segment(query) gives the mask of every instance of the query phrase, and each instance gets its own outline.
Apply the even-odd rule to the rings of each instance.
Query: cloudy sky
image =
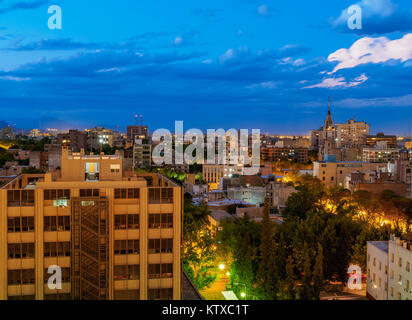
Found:
[[[335,121],[342,122],[353,117],[370,122],[372,132],[408,134],[411,126],[412,108],[412,0],[311,1],[295,0],[282,1],[274,0],[146,0],[88,1],[72,0],[0,0],[0,119],[21,127],[33,126],[48,127],[92,126],[123,127],[132,123],[135,114],[141,114],[151,130],[161,127],[172,128],[175,120],[184,120],[185,128],[260,128],[263,132],[300,134],[321,126],[327,109],[328,95],[332,100],[332,110]],[[350,30],[347,25],[347,8],[356,3],[363,9],[362,30]],[[63,29],[50,31],[47,23],[50,16],[47,11],[50,4],[62,7]]]

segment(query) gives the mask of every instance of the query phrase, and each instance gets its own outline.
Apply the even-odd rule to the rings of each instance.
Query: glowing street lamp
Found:
[[[243,292],[241,292],[241,297],[244,298],[245,298],[246,294]]]
[[[222,270],[226,269],[225,268],[225,265],[223,263],[219,265],[219,269]]]

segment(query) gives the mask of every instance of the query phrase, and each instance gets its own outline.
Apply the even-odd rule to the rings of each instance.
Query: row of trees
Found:
[[[270,300],[283,299],[319,299],[321,290],[333,282],[340,282],[343,286],[348,279],[348,267],[352,264],[358,265],[366,272],[366,241],[387,240],[391,233],[401,235],[401,229],[390,224],[382,225],[371,224],[367,220],[358,218],[358,207],[348,200],[349,194],[344,190],[327,190],[317,179],[305,178],[296,187],[298,191],[289,197],[285,211],[285,221],[281,224],[274,224],[269,218],[269,203],[265,203],[264,217],[262,223],[251,222],[247,217],[236,220],[228,220],[223,223],[223,231],[218,235],[222,250],[227,254],[232,255],[233,261],[230,273],[233,290],[238,294],[246,291],[246,298]],[[396,198],[389,197],[389,201],[400,201]],[[324,205],[326,200],[329,206]]]

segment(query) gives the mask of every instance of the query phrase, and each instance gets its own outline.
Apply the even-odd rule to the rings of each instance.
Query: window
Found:
[[[139,199],[140,195],[140,189],[136,188],[130,188],[128,189],[115,189],[115,199]]]
[[[34,206],[34,190],[8,190],[7,193],[7,204],[9,207],[30,206]]]
[[[115,229],[121,230],[130,229],[139,229],[139,221],[140,217],[139,214],[128,214],[130,215],[124,214],[126,215],[115,215],[115,220],[114,225]]]
[[[44,191],[44,200],[53,200],[70,199],[70,190],[68,189],[50,189],[52,190],[47,189],[45,190]]]
[[[408,261],[406,264],[406,271],[409,272],[410,272],[410,264]]]
[[[140,251],[140,247],[139,240],[115,240],[114,243],[114,254],[116,255],[135,254],[139,254]]]
[[[379,271],[381,271],[382,265],[380,260],[379,263]]]
[[[407,291],[409,291],[410,283],[409,279],[408,281],[407,279],[406,282],[405,287]]]
[[[173,203],[173,188],[149,188],[149,204],[168,203]]]
[[[45,216],[44,219],[44,231],[70,231],[70,216]]]
[[[70,256],[71,246],[70,247],[70,242],[45,242],[44,245],[44,256],[47,257],[66,256]]]
[[[65,267],[61,268],[62,283],[69,282],[70,282],[71,274],[70,268],[66,268]],[[44,283],[48,283],[49,278],[53,276],[55,274],[54,270],[52,273],[48,273],[48,268],[47,266],[44,270]]]
[[[394,279],[394,272],[395,271],[391,270],[391,279]]]
[[[398,263],[399,267],[402,267],[402,259],[400,256]]]
[[[373,266],[376,266],[376,258],[374,258],[373,261]]]
[[[8,220],[8,232],[33,232],[34,230],[34,217],[9,217]]]
[[[391,261],[393,264],[394,260],[394,255],[392,252],[391,257]]]
[[[148,249],[148,253],[150,254],[163,253],[172,253],[173,251],[173,239],[149,239]]]
[[[390,294],[393,298],[394,291],[392,286],[390,289]]]
[[[173,276],[173,264],[149,264],[148,267],[148,278],[169,278]]]
[[[161,288],[157,289],[148,289],[148,299],[151,300],[172,300],[173,298],[173,289],[171,288]]]
[[[140,272],[139,265],[122,265],[118,266],[114,266],[114,279],[117,280],[135,280],[139,279]]]
[[[80,189],[80,197],[98,197],[99,195],[99,189]]]
[[[34,284],[35,282],[35,270],[33,269],[21,269],[19,270],[8,270],[8,284],[11,285],[30,284]]]
[[[34,258],[34,254],[35,250],[34,243],[19,243],[17,244],[8,244],[8,255],[9,259],[32,258]]]
[[[149,228],[155,229],[160,228],[173,228],[173,214],[149,214]]]

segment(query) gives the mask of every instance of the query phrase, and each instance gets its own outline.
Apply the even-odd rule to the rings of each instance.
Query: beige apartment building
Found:
[[[324,183],[329,186],[340,186],[344,187],[346,178],[348,176],[353,172],[368,172],[372,171],[381,172],[387,172],[387,163],[375,163],[363,162],[351,161],[335,162],[315,161],[313,167],[313,176],[318,178]]]
[[[20,175],[0,189],[0,300],[23,299],[121,300],[128,299],[181,299],[181,283],[182,189],[170,180],[158,174],[135,175],[122,172],[122,158],[118,155],[86,155],[82,152],[73,154],[67,149],[63,149],[61,171],[39,174]],[[49,277],[48,268],[55,265],[61,267],[62,289],[51,289],[48,284]]]
[[[357,146],[362,145],[366,142],[366,137],[369,136],[370,128],[369,124],[362,121],[359,122],[354,119],[349,119],[346,123],[340,124],[335,124],[336,132],[336,144],[338,148],[345,146]]]

